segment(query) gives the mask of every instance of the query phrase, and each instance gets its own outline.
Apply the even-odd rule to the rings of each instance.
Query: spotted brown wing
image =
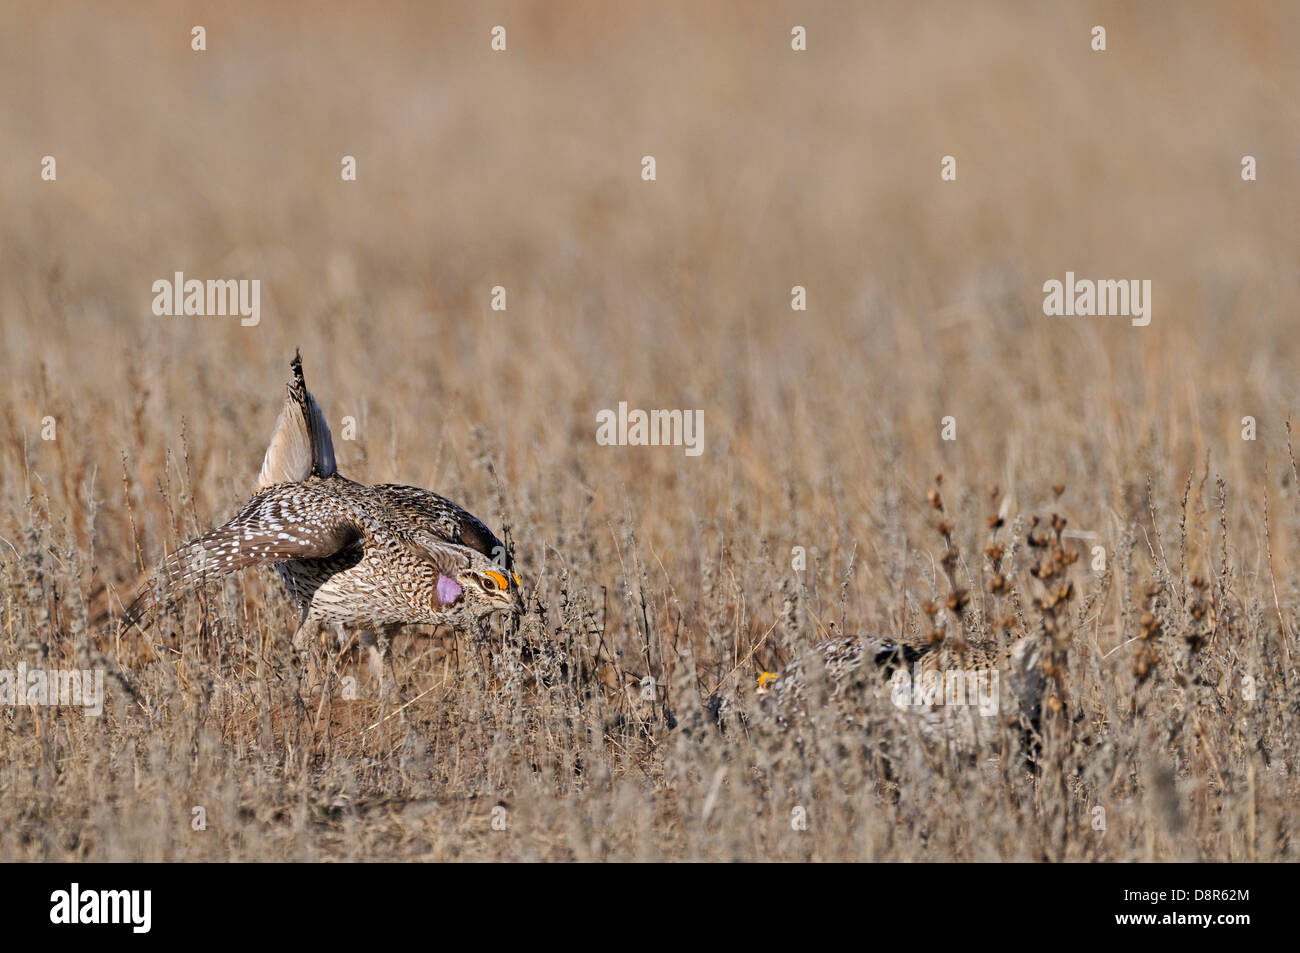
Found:
[[[207,578],[225,575],[255,565],[265,565],[294,560],[326,558],[364,543],[364,528],[355,517],[307,484],[278,484],[254,496],[233,519],[184,545],[164,559],[152,582],[137,597],[126,611],[126,623],[148,626],[157,610],[156,594],[172,595]]]

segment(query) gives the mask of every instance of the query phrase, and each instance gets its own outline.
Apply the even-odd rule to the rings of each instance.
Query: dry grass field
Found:
[[[0,860],[861,860],[1278,861],[1299,856],[1300,479],[1289,433],[1300,363],[1300,12],[1294,3],[416,3],[353,9],[312,4],[5,4],[0,52],[0,668],[105,669],[103,717],[52,706],[0,705]],[[397,692],[385,699],[358,648],[312,647],[330,675],[320,690],[304,681],[290,640],[299,618],[268,568],[191,592],[146,636],[115,623],[149,567],[180,542],[230,517],[251,494],[297,347],[334,431],[341,472],[355,480],[423,485],[465,505],[512,543],[530,607],[517,624],[494,623],[486,637],[412,628],[392,648]],[[997,758],[926,743],[868,693],[853,725],[814,700],[783,728],[763,714],[757,683],[832,632],[925,638],[937,623],[980,639],[1046,638],[1057,650],[1038,739],[1006,727]],[[1151,280],[1151,320],[1043,315],[1043,283],[1078,277]],[[260,280],[260,318],[154,315],[152,283],[174,276]],[[618,406],[702,410],[702,449],[598,445],[595,415]],[[1052,604],[1032,537],[1060,517],[1069,597]],[[1089,49],[1093,25],[1107,27],[1107,51]],[[793,25],[807,27],[807,51],[791,50]],[[356,156],[357,181],[341,180],[342,156]],[[489,48],[496,24],[508,28],[506,52]],[[956,157],[957,179],[940,180],[942,156]],[[1242,156],[1257,158],[1258,180],[1242,180]]]

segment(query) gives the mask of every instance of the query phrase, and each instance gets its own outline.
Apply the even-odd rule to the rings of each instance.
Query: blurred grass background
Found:
[[[553,598],[557,577],[598,604],[609,586],[608,640],[635,656],[637,603],[645,595],[658,623],[734,657],[780,617],[792,545],[814,550],[806,599],[846,629],[903,629],[916,605],[914,551],[933,548],[922,494],[937,469],[956,500],[998,483],[1022,513],[1049,506],[1064,483],[1071,525],[1116,550],[1148,530],[1177,535],[1176,506],[1189,475],[1226,478],[1224,520],[1246,603],[1272,605],[1267,569],[1279,573],[1277,617],[1296,606],[1294,476],[1284,423],[1295,408],[1300,192],[1300,9],[1290,3],[738,3],[475,4],[5,4],[0,38],[0,355],[0,524],[13,592],[34,551],[55,549],[79,600],[100,585],[126,587],[180,535],[225,520],[251,491],[295,345],[339,438],[342,416],[357,418],[356,441],[339,441],[340,470],[357,480],[407,482],[441,491],[512,534],[525,576]],[[595,413],[622,400],[637,408],[702,408],[705,452],[596,446]],[[179,270],[189,278],[260,278],[261,325],[242,328],[237,317],[154,317],[152,283]],[[1044,317],[1041,284],[1069,270],[1081,277],[1151,279],[1153,319]],[[33,623],[29,589],[5,603],[12,649],[76,636]],[[1218,568],[1215,515],[1188,545],[1189,571]],[[782,626],[769,665],[818,632]],[[1265,545],[1262,517],[1267,500],[1287,522]],[[286,626],[292,614],[266,586],[267,612]],[[507,26],[508,52],[490,52],[490,29]],[[808,288],[808,312],[790,311],[791,286]],[[340,181],[341,156],[357,156],[358,181]],[[958,181],[940,182],[941,156],[957,157]],[[808,52],[790,50],[792,25],[807,27]],[[1107,52],[1089,50],[1093,24],[1107,27]],[[508,312],[489,309],[492,286],[508,289]],[[1259,181],[1241,181],[1244,154],[1258,158]],[[1101,645],[1122,641],[1117,604]],[[41,156],[57,158],[57,182],[40,180]],[[192,25],[207,28],[207,51],[190,50]],[[639,178],[645,154],[657,158],[657,182]],[[1258,419],[1259,440],[1241,440],[1243,416]],[[57,418],[58,440],[39,439],[44,416]],[[957,441],[939,439],[944,416],[957,418]]]

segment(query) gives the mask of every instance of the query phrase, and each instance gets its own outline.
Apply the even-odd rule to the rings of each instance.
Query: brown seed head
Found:
[[[946,603],[949,610],[956,614],[960,614],[969,601],[969,592],[964,589],[956,589],[949,595]]]

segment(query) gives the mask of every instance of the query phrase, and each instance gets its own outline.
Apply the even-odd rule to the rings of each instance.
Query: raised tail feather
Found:
[[[354,535],[354,528],[334,528],[322,534],[319,527],[296,528],[292,539],[279,539],[287,526],[282,504],[275,518],[276,495],[262,492],[255,496],[233,520],[171,553],[124,613],[126,624],[147,627],[157,615],[159,593],[174,594],[208,576],[224,575],[253,564],[330,554],[340,548],[340,541]],[[306,387],[299,350],[290,364],[294,375],[264,459],[257,486],[259,492],[280,484],[300,483],[313,475],[328,476],[337,473],[332,437],[319,404]],[[271,532],[271,539],[263,538],[263,531]]]
[[[328,476],[337,472],[331,433],[318,403],[306,387],[300,354],[297,350],[291,365],[295,378],[288,386],[288,393],[265,456],[257,486],[259,490],[280,483],[302,482],[313,475]]]

